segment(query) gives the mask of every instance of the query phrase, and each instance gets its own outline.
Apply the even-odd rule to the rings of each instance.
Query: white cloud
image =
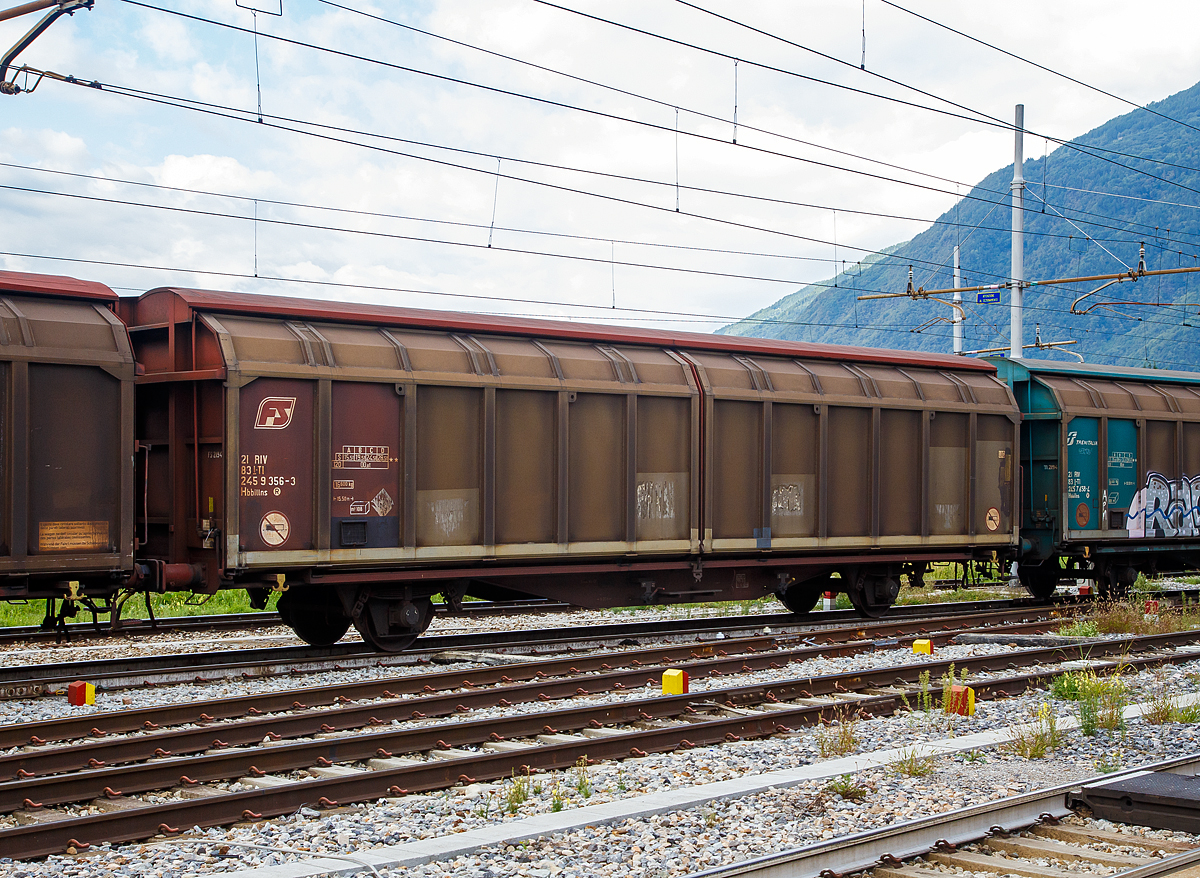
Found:
[[[708,0],[713,9],[847,61],[846,67],[676,5],[578,0],[581,9],[737,56],[739,147],[732,145],[733,62],[518,0],[431,0],[375,4],[375,13],[666,102],[664,106],[613,93],[338,10],[289,3],[282,18],[258,16],[263,111],[341,127],[313,137],[223,118],[221,106],[254,109],[257,97],[252,36],[121,4],[107,4],[53,28],[24,57],[87,78],[216,104],[205,114],[47,81],[34,94],[0,99],[7,113],[0,153],[9,161],[210,191],[484,225],[478,228],[260,205],[257,252],[260,275],[419,288],[557,304],[495,302],[493,311],[577,315],[565,303],[612,304],[614,281],[618,305],[674,312],[742,315],[832,271],[834,228],[832,211],[685,191],[657,186],[503,161],[501,172],[552,186],[501,179],[496,197],[495,156],[500,155],[673,183],[676,175],[675,104],[721,117],[717,122],[681,113],[677,171],[683,184],[837,207],[837,261],[908,238],[921,226],[901,220],[852,214],[853,209],[932,219],[955,198],[836,168],[917,181],[914,175],[749,130],[751,125],[968,184],[1011,160],[1010,133],[753,67],[753,61],[922,104],[943,104],[870,75],[880,73],[1006,120],[1023,101],[1031,129],[1075,137],[1125,109],[1119,104],[868,0],[866,68],[860,72],[862,5],[830,0],[785,5],[764,0]],[[127,287],[199,282],[292,295],[483,309],[488,302],[189,275],[188,268],[253,273],[255,246],[250,204],[4,171],[5,182],[235,215],[227,219],[41,195],[14,199],[1,227],[23,252],[180,267],[179,276],[79,265],[73,273]],[[1172,24],[1154,29],[1155,39],[1127,39],[1132,24],[1126,4],[1090,0],[969,5],[946,0],[908,0],[916,10],[1137,101],[1159,99],[1194,83],[1200,9],[1185,0],[1159,0],[1139,6],[1139,20]],[[559,102],[555,106],[272,41],[271,34]],[[251,15],[222,0],[204,0],[187,10],[249,28]],[[788,280],[786,284],[607,263],[614,259]],[[611,244],[612,239],[746,252],[726,254]],[[395,238],[274,225],[272,219],[384,233]],[[367,133],[474,151],[469,155],[369,137]],[[573,240],[508,233],[510,226],[598,239]],[[512,249],[574,254],[599,262],[534,257]],[[447,243],[486,244],[494,204],[497,228],[491,250]],[[63,264],[26,262],[23,267],[63,272]],[[628,117],[667,129],[634,125],[596,113]],[[1029,137],[1027,155],[1041,156],[1040,139]],[[338,138],[372,143],[378,151],[340,143]],[[0,42],[23,29],[0,25]]]

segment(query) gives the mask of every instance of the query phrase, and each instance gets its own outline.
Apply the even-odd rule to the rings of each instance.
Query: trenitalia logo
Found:
[[[296,398],[267,397],[263,399],[258,408],[254,429],[284,429],[290,424],[297,400]]]

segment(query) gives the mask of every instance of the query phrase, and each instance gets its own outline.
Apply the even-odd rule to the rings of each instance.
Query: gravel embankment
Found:
[[[927,777],[906,777],[891,769],[871,769],[852,778],[865,793],[857,802],[842,798],[819,781],[606,826],[596,826],[390,874],[398,876],[560,876],[614,874],[663,878],[746,858],[765,851],[808,843],[1094,775],[1100,770],[1154,762],[1199,751],[1196,725],[1153,726],[1134,719],[1125,731],[1099,732],[1094,738],[1068,731],[1062,745],[1045,759],[1029,760],[993,748],[938,758]],[[789,735],[592,766],[587,769],[533,775],[524,801],[513,780],[386,800],[323,814],[306,809],[288,818],[250,826],[198,831],[179,841],[102,848],[84,857],[53,857],[35,864],[0,863],[13,878],[50,878],[54,875],[103,876],[205,875],[294,859],[298,856],[238,848],[237,843],[287,848],[304,855],[343,854],[463,831],[544,812],[616,800],[632,800],[647,793],[795,767],[819,761],[830,731],[807,729]],[[1026,720],[1049,698],[1043,691],[1003,701],[980,702],[975,718],[952,718],[919,712],[860,721],[855,728],[860,753],[1013,725]],[[1200,662],[1127,676],[1133,701],[1157,687],[1175,694],[1200,691]],[[842,659],[819,659],[789,668],[789,676],[901,660],[921,660],[898,649]],[[938,659],[976,653],[982,646],[940,649]],[[1055,700],[1051,704],[1059,717],[1074,715],[1074,704]],[[648,693],[635,689],[620,697],[643,697]],[[743,680],[724,676],[721,686]]]

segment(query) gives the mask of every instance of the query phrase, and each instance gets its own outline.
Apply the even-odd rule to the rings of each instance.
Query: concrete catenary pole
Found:
[[[1017,104],[1015,110],[1014,177],[1011,186],[1012,210],[1010,329],[1010,357],[1015,359],[1023,357],[1023,335],[1022,331],[1024,270],[1023,263],[1023,192],[1024,188],[1023,167],[1023,123],[1024,109],[1023,104]]]
[[[953,251],[953,285],[955,289],[952,298],[954,304],[961,305],[962,299],[962,292],[957,288],[962,287],[960,265],[960,249],[957,243]],[[963,325],[960,311],[956,307],[953,318],[953,353],[961,355],[963,351]]]

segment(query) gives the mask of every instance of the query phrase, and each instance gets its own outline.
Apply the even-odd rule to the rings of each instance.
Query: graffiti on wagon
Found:
[[[1147,474],[1145,486],[1135,493],[1127,514],[1127,528],[1130,537],[1163,537],[1196,536],[1200,531],[1200,476],[1186,477],[1172,481],[1156,471]]]

